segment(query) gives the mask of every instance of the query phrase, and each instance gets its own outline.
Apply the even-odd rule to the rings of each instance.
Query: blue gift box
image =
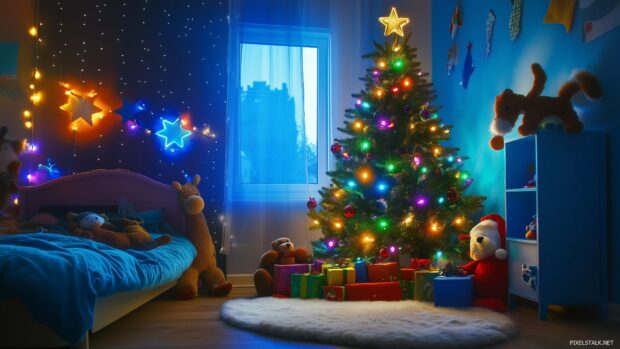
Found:
[[[367,267],[367,263],[365,260],[361,260],[354,263],[354,267],[356,272],[356,283],[365,283],[369,282]]]
[[[441,276],[434,278],[433,282],[434,286],[434,302],[435,306],[444,307],[471,307],[473,300],[473,276],[458,277],[449,277]]]

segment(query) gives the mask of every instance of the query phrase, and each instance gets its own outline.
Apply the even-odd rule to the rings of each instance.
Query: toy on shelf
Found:
[[[258,297],[270,296],[274,293],[280,293],[286,296],[290,295],[290,275],[294,273],[302,274],[310,272],[310,265],[306,264],[309,259],[309,254],[305,249],[299,248],[296,249],[292,241],[289,238],[283,237],[274,240],[271,244],[272,249],[264,253],[261,257],[259,267],[254,274],[254,283]],[[292,265],[292,267],[287,267],[287,265]]]
[[[560,118],[566,131],[572,133],[581,131],[583,126],[571,103],[571,97],[581,90],[591,99],[598,99],[603,95],[598,80],[592,74],[586,71],[578,71],[573,78],[560,87],[557,97],[541,96],[547,77],[540,64],[534,63],[531,67],[534,78],[533,86],[526,96],[517,94],[509,89],[504,90],[501,94],[496,97],[494,108],[496,114],[489,128],[493,136],[490,142],[491,149],[500,150],[504,148],[504,135],[512,130],[520,114],[523,114],[522,124],[518,128],[518,133],[523,136],[535,134],[544,118],[555,116]]]
[[[526,227],[527,233],[526,231],[525,238],[528,239],[536,239],[537,237],[537,218],[535,214],[532,218],[532,220]]]
[[[526,264],[522,264],[521,270],[522,272],[522,277],[521,275],[522,280],[526,283],[526,285],[535,290],[536,289],[537,281],[537,269],[535,266],[531,266],[530,264],[529,268]]]
[[[476,225],[470,232],[470,257],[474,260],[462,267],[467,275],[474,275],[474,305],[489,308],[493,310],[503,312],[507,310],[508,280],[508,268],[506,246],[506,228],[504,219],[500,216],[496,214],[491,214],[481,218],[481,222]]]

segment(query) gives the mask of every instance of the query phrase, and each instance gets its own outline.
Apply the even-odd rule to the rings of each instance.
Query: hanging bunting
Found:
[[[462,26],[463,22],[461,12],[461,1],[459,0],[455,6],[453,13],[452,19],[450,25],[449,32],[450,30],[452,40],[454,40],[457,34],[459,28]]]
[[[589,1],[581,1],[580,4],[582,15],[584,19],[583,26],[583,41],[587,43],[620,26],[620,1],[591,0]]]
[[[496,16],[493,10],[491,9],[488,14],[486,26],[486,33],[484,51],[484,57],[486,60],[490,56],[491,50],[494,27]]]
[[[463,71],[461,85],[465,89],[467,89],[470,78],[473,73],[475,68],[473,64],[473,59],[471,53],[472,44],[470,42],[467,47],[467,52],[465,60],[463,67]]]
[[[567,33],[571,31],[576,0],[550,0],[548,8],[544,19],[544,23],[551,24],[555,23],[564,25]]]
[[[458,51],[456,42],[452,42],[452,45],[449,47],[448,52],[448,61],[446,65],[448,73],[450,76],[457,64],[457,57]]]
[[[522,10],[523,4],[522,0],[511,0],[512,4],[512,7],[509,22],[509,31],[510,29],[511,40],[515,40],[520,33],[521,21]]]

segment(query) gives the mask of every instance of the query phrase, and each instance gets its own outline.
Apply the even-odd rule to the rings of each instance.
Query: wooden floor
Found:
[[[177,301],[171,293],[164,294],[97,333],[91,336],[90,346],[94,349],[104,349],[121,348],[125,349],[166,348],[183,349],[198,348],[344,348],[338,346],[310,343],[293,342],[260,335],[231,327],[219,320],[220,305],[228,299],[254,296],[254,290],[250,288],[234,288],[229,298],[211,298],[203,295],[191,301]],[[620,324],[610,321],[603,322],[597,319],[595,315],[582,311],[550,312],[548,321],[544,322],[537,320],[537,311],[533,304],[523,303],[508,314],[517,324],[520,332],[513,340],[494,347],[505,349],[515,349],[562,348],[569,347],[569,339],[615,339],[615,346],[620,346]]]

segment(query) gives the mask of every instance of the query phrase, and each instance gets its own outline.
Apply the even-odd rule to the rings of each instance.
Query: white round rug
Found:
[[[497,343],[508,339],[516,333],[517,329],[512,320],[505,315],[481,308],[456,309],[452,308],[436,308],[433,304],[414,301],[389,302],[385,301],[330,302],[323,300],[283,299],[268,297],[249,299],[239,299],[226,302],[222,307],[221,318],[232,325],[257,332],[291,339],[357,346],[385,348],[468,348]]]

